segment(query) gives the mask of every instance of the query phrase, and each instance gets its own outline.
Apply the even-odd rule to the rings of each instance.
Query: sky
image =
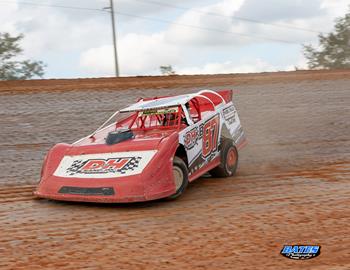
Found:
[[[195,0],[114,0],[116,21],[119,69],[121,76],[152,75],[160,75],[160,66],[171,65],[177,74],[207,74],[279,71],[301,69],[307,68],[307,63],[302,52],[302,44],[318,45],[318,33],[329,33],[333,28],[335,19],[344,15],[350,8],[350,0]],[[111,21],[110,13],[102,8],[109,7],[109,0],[0,0],[0,32],[8,32],[13,35],[25,34],[21,44],[24,50],[21,58],[43,61],[46,65],[44,78],[73,78],[114,76],[114,60]]]

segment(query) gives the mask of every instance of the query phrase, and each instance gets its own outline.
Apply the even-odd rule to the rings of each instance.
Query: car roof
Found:
[[[119,111],[122,112],[126,112],[139,111],[151,109],[157,109],[169,107],[174,107],[179,105],[184,104],[191,100],[194,96],[193,94],[186,94],[188,95],[183,95],[168,97],[151,100],[146,101],[142,100],[128,107],[121,110]]]
[[[138,102],[132,105],[121,110],[119,111],[122,112],[130,112],[146,110],[153,109],[157,109],[170,107],[174,107],[180,105],[185,104],[195,97],[202,97],[209,100],[212,104],[213,104],[211,100],[207,97],[203,96],[202,93],[212,93],[219,96],[224,102],[225,104],[225,101],[220,95],[213,91],[209,90],[203,90],[197,93],[187,94],[175,96],[159,98],[160,99],[146,100],[148,101],[141,100]]]

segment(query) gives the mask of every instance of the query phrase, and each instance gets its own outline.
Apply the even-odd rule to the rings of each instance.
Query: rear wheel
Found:
[[[169,196],[168,199],[175,199],[181,195],[185,190],[188,184],[188,170],[186,165],[184,161],[180,158],[176,156],[175,155],[173,162],[173,172],[174,180],[176,191],[173,195]]]
[[[238,153],[237,148],[236,148],[231,140],[225,140],[222,142],[221,151],[221,164],[210,171],[210,174],[215,177],[229,177],[234,175],[236,171],[238,164]]]

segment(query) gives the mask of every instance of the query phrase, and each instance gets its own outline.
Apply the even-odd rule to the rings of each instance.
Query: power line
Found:
[[[51,4],[40,3],[26,2],[22,2],[4,1],[0,1],[2,3],[16,4],[32,6],[53,7],[56,8],[70,9],[75,10],[94,11],[103,12],[108,12],[102,9],[94,8],[80,7],[74,6],[70,6]]]
[[[121,12],[114,12],[117,14],[124,16],[138,18],[146,20],[149,20],[163,23],[168,24],[176,25],[185,27],[190,28],[208,31],[221,33],[242,36],[248,38],[256,38],[271,41],[290,44],[295,44],[295,42],[291,41],[284,40],[271,38],[262,36],[253,35],[235,32],[222,30],[220,29],[210,28],[192,25],[187,24],[179,23],[172,21],[162,19],[147,17],[132,14]]]
[[[164,3],[150,0],[134,0],[134,1],[146,3],[155,5],[164,6],[168,7],[185,11],[190,11],[203,14],[206,15],[220,17],[227,18],[244,21],[251,23],[261,24],[266,25],[283,28],[302,31],[310,32],[315,33],[319,33],[322,31],[318,31],[310,29],[295,26],[287,24],[279,24],[266,22],[259,20],[244,17],[236,16],[231,16],[223,15],[218,13],[201,11],[201,10],[176,5],[168,3]]]
[[[188,24],[180,23],[168,20],[148,17],[132,14],[118,11],[113,13],[123,16],[137,18],[145,20],[158,22],[166,24],[175,25],[195,29],[206,31],[214,32],[233,35],[237,36],[241,36],[247,38],[252,38],[270,41],[290,44],[294,44],[296,42],[279,39],[271,38],[267,37],[241,33],[231,31],[227,31],[219,29],[197,26]],[[92,8],[88,8],[72,6],[57,5],[51,4],[42,4],[30,2],[21,2],[23,1],[15,3],[34,6],[39,6],[59,8],[78,10],[85,10],[92,11],[107,12],[102,9]],[[0,1],[2,3],[8,3],[15,4],[14,2],[6,1]]]

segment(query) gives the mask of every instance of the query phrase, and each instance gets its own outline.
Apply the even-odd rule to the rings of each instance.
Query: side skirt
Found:
[[[190,176],[189,177],[189,182],[191,182],[198,178],[207,172],[216,167],[220,164],[220,156],[217,157],[209,163],[200,169]]]

